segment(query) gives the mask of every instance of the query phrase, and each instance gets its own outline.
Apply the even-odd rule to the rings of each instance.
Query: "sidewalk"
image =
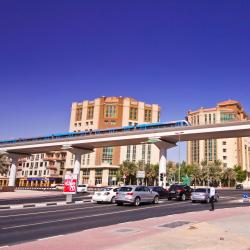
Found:
[[[9,247],[0,248],[6,250],[34,250],[42,249],[65,250],[71,249],[78,250],[112,249],[127,250],[155,250],[161,250],[166,249],[171,250],[196,249],[245,250],[250,250],[250,229],[249,225],[250,219],[250,207],[240,207],[236,208],[219,209],[212,212],[208,211],[194,212],[154,218],[134,222],[130,222],[104,227],[92,229],[66,235],[59,235],[54,237],[42,239],[32,242],[25,243]]]

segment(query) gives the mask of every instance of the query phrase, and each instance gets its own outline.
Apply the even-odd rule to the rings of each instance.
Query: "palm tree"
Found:
[[[169,161],[167,163],[167,172],[166,170],[167,180],[170,182],[175,181],[176,177],[175,179],[177,169],[176,164],[173,163],[175,162]]]
[[[228,187],[232,186],[231,185],[231,181],[235,181],[236,179],[236,174],[234,170],[235,169],[229,168],[225,168],[222,175],[224,180],[227,181]]]
[[[130,161],[127,160],[123,162],[120,166],[120,171],[121,175],[126,177],[126,181],[125,179],[126,184],[131,184],[133,183],[134,185],[136,178],[136,174],[137,168],[136,164]]]
[[[11,163],[8,153],[1,151],[0,152],[0,174],[2,175],[6,175],[8,173],[9,167]]]
[[[159,165],[157,164],[147,164],[146,163],[145,168],[146,184],[149,185],[155,185],[156,179],[158,178],[159,170]]]

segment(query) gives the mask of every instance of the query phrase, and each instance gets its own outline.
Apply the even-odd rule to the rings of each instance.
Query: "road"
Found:
[[[16,210],[0,211],[0,246],[15,244],[58,235],[62,235],[83,230],[131,221],[141,220],[143,219],[187,212],[206,210],[209,208],[209,204],[192,203],[189,201],[184,201],[184,202],[172,200],[173,201],[163,200],[158,205],[148,204],[142,205],[138,207],[127,205],[121,207],[111,204],[94,204],[88,203],[77,205],[59,206],[53,207],[33,208]],[[244,206],[249,206],[249,204],[243,204],[238,201],[241,197],[242,191],[233,190],[229,191],[220,191],[221,200],[215,204],[216,209],[221,208]]]

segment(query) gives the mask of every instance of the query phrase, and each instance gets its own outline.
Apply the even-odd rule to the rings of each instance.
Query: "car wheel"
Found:
[[[101,204],[101,201],[97,201],[97,204]]]
[[[158,204],[159,202],[159,196],[155,196],[153,202],[154,204]]]
[[[183,193],[181,196],[181,201],[185,201],[186,199],[186,195]]]
[[[116,202],[117,206],[122,206],[124,204],[121,202],[117,202],[117,204]]]
[[[192,203],[195,203],[197,201],[193,200],[192,199]]]
[[[115,197],[112,197],[111,202],[113,205],[115,202]]]
[[[172,198],[170,197],[168,197],[168,200],[172,200]]]
[[[134,205],[137,206],[141,205],[140,204],[140,198],[138,197],[136,197],[134,201]]]

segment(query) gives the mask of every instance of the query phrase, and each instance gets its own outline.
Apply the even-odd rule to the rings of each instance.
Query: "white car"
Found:
[[[116,193],[118,189],[117,187],[105,187],[107,188],[102,188],[100,191],[96,191],[92,197],[92,202],[100,203],[107,202],[111,203],[115,203],[115,199]]]
[[[87,185],[83,184],[82,185],[78,185],[77,188],[77,193],[83,193],[87,192]]]

